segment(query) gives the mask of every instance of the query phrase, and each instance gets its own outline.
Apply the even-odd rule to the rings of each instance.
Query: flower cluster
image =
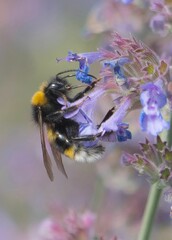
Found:
[[[148,10],[147,5],[143,0],[139,7],[139,1],[127,0],[109,0],[107,1],[98,1],[100,2],[94,4],[88,16],[85,29],[86,30],[86,34],[98,34],[102,32],[106,32],[104,33],[115,31],[113,30],[122,32],[120,33],[132,32],[136,33],[141,32],[144,30],[145,26],[145,22],[148,15],[147,10]],[[146,8],[142,7],[146,4]]]
[[[155,14],[151,19],[150,24],[151,29],[155,32],[159,33],[162,36],[166,36],[171,29],[172,19],[172,14],[171,9],[172,5],[170,1],[158,0],[153,0],[151,3],[151,10],[156,13]]]
[[[141,149],[141,153],[137,153],[133,154],[125,153],[122,156],[122,163],[126,166],[131,166],[135,168],[140,174],[144,174],[148,177],[151,182],[158,182],[159,187],[172,186],[172,150],[168,147],[166,142],[163,142],[159,136],[157,138],[156,144],[152,144],[148,139],[145,143],[140,143]]]
[[[61,220],[54,218],[49,218],[44,220],[41,224],[38,230],[38,234],[39,240],[45,240],[43,239],[50,240],[70,240],[74,239],[79,240],[83,239],[84,240],[93,239],[94,235],[94,225],[96,217],[92,212],[86,212],[82,214],[78,214],[74,211],[70,211],[66,216],[64,216],[62,220]]]
[[[96,218],[95,214],[89,211],[79,214],[74,211],[69,211],[68,213],[60,218],[55,217],[49,218],[46,219],[42,221],[38,229],[37,239],[40,240],[92,240],[105,240],[103,239],[105,238],[96,236],[95,231],[95,222]],[[117,237],[115,237],[110,240],[117,240]]]
[[[169,128],[169,122],[165,120],[162,114],[162,111],[165,106],[168,107],[167,94],[167,86],[169,81],[167,77],[168,67],[168,62],[164,59],[159,58],[153,51],[140,41],[137,41],[134,37],[128,38],[124,38],[117,33],[114,33],[110,44],[107,49],[101,49],[96,52],[80,53],[79,54],[70,52],[64,60],[69,61],[75,61],[79,63],[79,68],[76,75],[78,80],[94,87],[87,95],[73,103],[67,103],[63,100],[63,109],[73,106],[78,106],[78,110],[69,115],[79,122],[81,127],[80,135],[89,134],[95,134],[99,140],[104,141],[108,139],[108,141],[126,141],[127,139],[131,139],[132,136],[129,130],[129,124],[124,121],[126,115],[131,111],[135,109],[142,108],[140,115],[140,121],[141,129],[154,136],[156,136],[164,130]],[[113,106],[107,113],[103,120],[98,125],[94,121],[95,107],[96,105],[104,94],[110,94],[113,98]],[[95,61],[101,64],[100,76],[95,80],[92,79],[88,73],[89,68]],[[82,121],[83,117],[87,121]],[[60,98],[57,100],[62,102]]]

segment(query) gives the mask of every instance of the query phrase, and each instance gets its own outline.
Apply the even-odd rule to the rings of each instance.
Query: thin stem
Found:
[[[170,124],[170,130],[169,128],[167,139],[168,143],[168,147],[171,148],[172,146],[172,115],[171,113]]]
[[[158,188],[158,183],[154,183],[151,187],[148,198],[146,206],[143,217],[141,228],[139,235],[138,240],[149,240],[152,228],[154,221],[153,221],[155,217],[156,211],[158,206],[162,191],[162,189]]]
[[[141,228],[139,235],[138,240],[149,240],[152,228],[154,221],[155,216],[158,206],[162,192],[163,188],[159,188],[158,185],[158,183],[154,183],[151,187],[146,205],[146,206],[143,217]],[[172,113],[171,115],[170,124],[170,128],[168,132],[167,141],[168,147],[171,148],[172,146]]]
[[[101,178],[98,175],[97,177],[94,188],[94,194],[92,198],[91,206],[93,210],[94,212],[95,210],[95,212],[99,210],[102,204],[102,202],[104,198],[105,189]]]

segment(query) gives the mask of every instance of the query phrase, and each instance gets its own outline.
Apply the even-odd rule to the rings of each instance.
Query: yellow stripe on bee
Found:
[[[52,142],[56,140],[57,136],[55,132],[50,128],[47,128],[47,137],[50,143],[51,142]]]
[[[37,106],[42,106],[46,104],[47,103],[47,99],[43,91],[37,91],[32,97],[31,101],[32,105]]]
[[[75,153],[75,148],[76,147],[72,146],[68,148],[64,151],[64,155],[72,159],[74,159]]]

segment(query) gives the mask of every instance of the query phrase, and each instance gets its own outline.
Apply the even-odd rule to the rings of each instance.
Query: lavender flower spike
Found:
[[[164,120],[161,114],[160,110],[166,105],[167,101],[165,93],[164,93],[161,85],[161,81],[157,81],[156,83],[148,83],[144,85],[142,85],[142,92],[140,98],[141,103],[143,107],[140,118],[140,122],[142,130],[147,132],[155,136],[156,136],[162,131],[169,128],[169,123]]]

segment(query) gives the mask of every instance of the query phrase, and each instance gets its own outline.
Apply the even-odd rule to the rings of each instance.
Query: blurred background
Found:
[[[120,166],[120,155],[123,150],[134,151],[138,149],[137,143],[141,138],[137,121],[135,116],[135,128],[130,127],[135,134],[132,140],[123,144],[108,144],[105,156],[100,162],[93,164],[79,164],[64,158],[64,164],[69,177],[68,181],[54,166],[55,181],[51,183],[48,178],[42,162],[42,155],[38,128],[33,123],[31,115],[30,99],[41,83],[62,70],[69,69],[69,64],[62,62],[57,64],[56,59],[67,55],[68,50],[80,52],[94,51],[103,44],[105,39],[109,37],[108,32],[114,29],[126,34],[126,29],[155,48],[155,37],[149,36],[148,18],[142,8],[136,12],[134,8],[128,11],[122,7],[116,11],[115,17],[110,19],[112,9],[109,4],[105,12],[102,3],[111,1],[94,1],[94,7],[92,0],[83,1],[79,0],[22,0],[0,0],[0,34],[1,38],[0,45],[0,102],[1,106],[0,131],[0,239],[13,240],[27,239],[29,240],[36,239],[39,226],[43,220],[54,215],[58,216],[61,211],[66,215],[71,208],[77,212],[89,210],[96,214],[95,230],[98,236],[104,236],[108,238],[116,235],[123,239],[136,239],[145,202],[149,188],[149,183],[139,177],[134,170]],[[171,221],[169,215],[171,206],[162,199],[153,234],[154,239],[159,240],[163,238],[170,239],[170,234]],[[167,45],[156,41],[156,47],[158,51]],[[128,122],[133,121],[133,116],[128,116]],[[128,14],[128,18],[124,19],[124,14]],[[109,16],[109,22],[105,20],[107,16]]]

